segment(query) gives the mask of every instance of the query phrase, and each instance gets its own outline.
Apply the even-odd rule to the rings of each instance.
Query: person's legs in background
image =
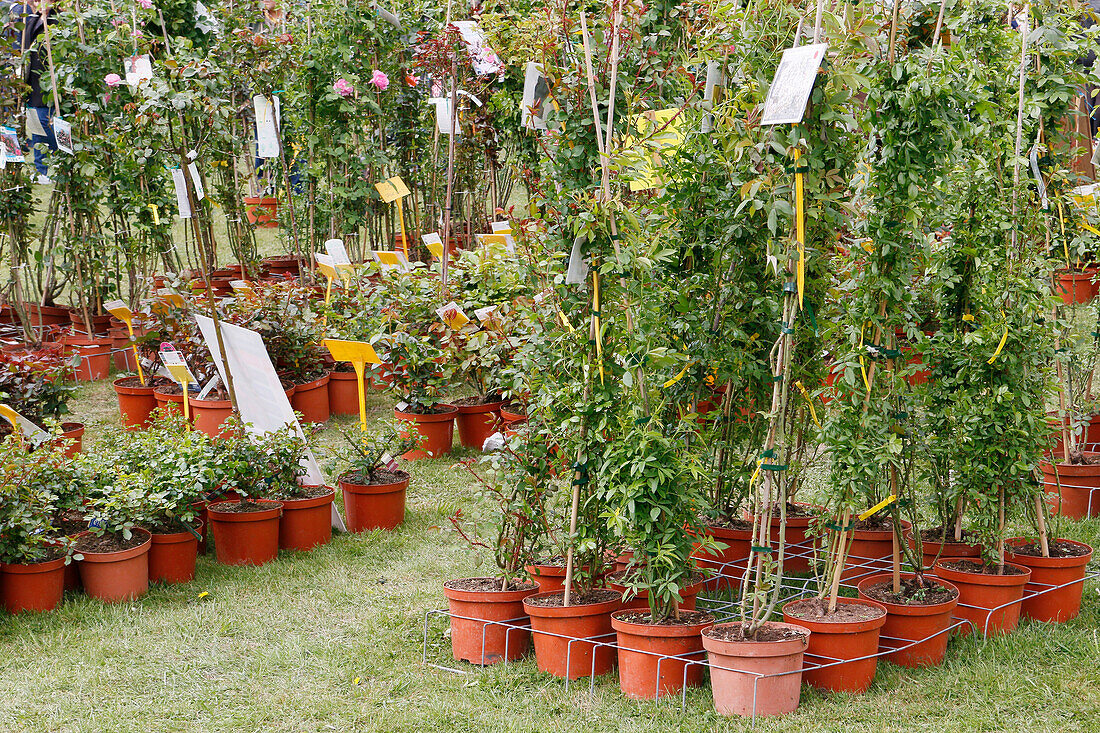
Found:
[[[46,135],[34,134],[30,139],[34,155],[34,162],[38,175],[38,182],[44,185],[50,182],[48,175],[48,155],[43,146],[53,151],[57,150],[56,142],[53,133],[49,108],[45,107],[27,107],[27,114],[36,116]]]

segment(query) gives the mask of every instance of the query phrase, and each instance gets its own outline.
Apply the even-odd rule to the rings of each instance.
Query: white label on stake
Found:
[[[172,169],[172,174],[179,216],[182,219],[190,219],[192,214],[187,195],[186,184],[183,170],[178,168]]]
[[[276,111],[272,101],[262,95],[254,95],[253,100],[256,124],[257,157],[266,159],[279,158],[278,134],[276,124]]]
[[[125,80],[131,91],[136,90],[139,85],[143,82],[152,79],[154,76],[149,55],[142,54],[126,58],[124,62],[124,72]]]
[[[330,239],[325,242],[325,247],[326,251],[333,261],[335,265],[351,265],[349,256],[342,239]]]
[[[188,165],[188,169],[195,194],[196,201],[200,201],[204,199],[205,195],[202,183],[196,164],[193,162]]]
[[[74,154],[71,130],[71,124],[57,116],[54,116],[52,122],[54,135],[57,148],[71,155]]]
[[[795,124],[802,121],[809,97],[828,46],[827,44],[813,44],[785,50],[768,92],[760,124],[764,126],[780,124]]]

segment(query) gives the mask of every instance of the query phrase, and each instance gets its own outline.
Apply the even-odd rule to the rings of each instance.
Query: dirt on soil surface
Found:
[[[725,642],[740,642],[744,641],[761,642],[775,642],[805,639],[810,632],[783,627],[769,626],[763,626],[748,638],[744,634],[744,629],[740,623],[713,627],[705,633],[708,637]]]
[[[596,589],[583,593],[573,593],[570,600],[570,606],[594,605],[621,599],[621,593],[608,589]],[[559,592],[554,594],[538,598],[527,598],[527,604],[543,607],[559,608],[564,607],[564,592]]]
[[[608,574],[604,576],[608,583],[619,585],[625,585],[627,581],[625,577],[627,573],[632,572],[629,570],[620,570]],[[694,573],[691,578],[690,583],[682,588],[701,583],[707,578],[703,573]]]
[[[183,388],[178,383],[170,382],[157,387],[157,391],[163,394],[170,395],[183,395]]]
[[[678,619],[671,617],[654,622],[649,611],[637,611],[619,614],[618,618],[626,623],[656,626],[693,626],[706,623],[714,623],[715,617],[706,611],[681,611]]]
[[[826,600],[816,598],[798,602],[784,611],[793,618],[825,623],[852,623],[871,620],[882,617],[884,613],[881,609],[869,605],[849,603],[838,603],[834,612],[828,614],[828,606]]]
[[[945,534],[942,527],[935,527],[921,530],[921,539],[927,542],[941,542],[949,544],[972,544],[975,539],[972,533],[966,530],[963,531],[961,540],[955,540],[953,528],[949,528]]]
[[[176,519],[167,519],[157,522],[147,522],[142,526],[153,535],[166,535],[179,534],[187,531],[182,522]],[[197,519],[195,524],[192,528],[197,531]]]
[[[70,510],[61,513],[53,519],[51,523],[55,533],[59,536],[71,536],[88,529],[88,522],[81,514]]]
[[[450,404],[457,406],[468,406],[487,405],[501,403],[503,398],[498,394],[491,394],[489,395],[466,397],[455,400],[451,400]]]
[[[164,387],[173,383],[169,379],[162,377],[147,377],[145,386],[150,387]],[[131,376],[118,380],[118,384],[125,387],[139,387],[143,386],[140,377],[136,376]]]
[[[528,582],[519,582],[515,580],[510,580],[505,588],[502,588],[502,579],[482,577],[483,578],[468,578],[451,580],[444,583],[445,587],[452,590],[489,593],[490,592],[499,592],[529,590],[537,588],[537,584]]]
[[[78,539],[75,544],[76,551],[82,553],[107,553],[124,551],[139,546],[148,540],[147,536],[139,532],[134,532],[129,540],[123,538],[121,534],[107,533],[98,536],[94,534],[85,535]]]
[[[433,406],[415,405],[408,405],[403,409],[397,411],[404,414],[421,415],[433,415],[444,414],[452,411],[454,409],[449,405],[438,404]]]
[[[702,523],[709,527],[725,529],[751,531],[753,528],[753,522],[739,518],[732,518],[725,516],[720,516],[715,518],[703,518]]]
[[[1009,565],[1001,566],[989,565],[973,560],[955,560],[943,563],[944,567],[959,572],[972,574],[989,575],[1021,575],[1026,573],[1026,570]]]
[[[409,474],[401,470],[394,472],[384,469],[378,469],[373,471],[369,477],[365,477],[361,472],[351,472],[340,478],[346,483],[360,485],[378,486],[395,484],[409,479]]]
[[[1089,554],[1089,548],[1063,540],[1058,539],[1048,542],[1049,557],[1056,558],[1079,557]],[[1014,545],[1010,545],[1011,550],[1014,554],[1032,557],[1043,557],[1040,543],[1036,542]]]
[[[1070,465],[1100,465],[1100,452],[1089,452],[1075,451],[1070,453]]]
[[[296,495],[290,498],[290,500],[300,500],[316,498],[332,493],[332,488],[325,486],[315,485],[317,486],[300,486]]]
[[[896,605],[909,606],[931,606],[949,602],[958,596],[958,592],[941,585],[930,579],[926,579],[923,586],[916,577],[901,580],[901,590],[898,594],[893,591],[893,581],[880,582],[866,588],[863,592],[875,601]]]
[[[817,516],[817,512],[811,507],[793,503],[788,503],[786,510],[787,517],[794,517],[805,518]],[[774,516],[778,519],[778,513]]]
[[[876,517],[865,520],[857,520],[854,524],[854,529],[858,531],[890,532],[893,528],[893,523],[889,518]]]
[[[248,500],[245,501],[233,501],[222,505],[217,508],[217,513],[252,513],[270,510],[274,508],[271,504]]]
[[[565,558],[561,556],[556,556],[556,557],[540,559],[532,563],[533,566],[563,568],[565,567]]]
[[[502,405],[502,409],[510,413],[518,415],[527,415],[527,406],[521,403],[509,402]]]

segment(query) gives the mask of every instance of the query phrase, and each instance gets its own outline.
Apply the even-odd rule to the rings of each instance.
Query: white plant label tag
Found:
[[[71,129],[71,124],[57,116],[53,116],[52,125],[56,144],[59,149],[71,155],[74,153]]]
[[[183,170],[178,168],[172,169],[173,182],[177,203],[179,217],[182,219],[190,219],[192,214],[187,194],[186,182]]]

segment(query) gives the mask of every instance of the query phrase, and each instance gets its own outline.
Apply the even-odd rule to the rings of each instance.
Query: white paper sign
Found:
[[[276,117],[277,111],[274,103],[262,95],[254,95],[253,100],[256,124],[257,157],[266,159],[279,158],[279,147]]]
[[[376,3],[373,6],[376,11],[381,18],[399,30],[403,29],[398,15],[382,7]]]
[[[720,102],[721,90],[726,84],[725,74],[719,61],[709,61],[707,67],[707,72],[704,91],[704,109],[712,110],[716,104]],[[700,130],[703,133],[710,133],[713,128],[713,115],[708,113],[703,118]]]
[[[15,129],[7,127],[0,127],[0,157],[15,164],[20,164],[24,162],[23,154],[17,134]]]
[[[453,129],[452,120],[451,103],[449,98],[429,98],[428,103],[434,105],[436,113],[436,122],[438,131],[442,134],[452,134]]]
[[[315,253],[314,257],[317,264],[325,266],[335,271],[336,267],[334,258],[326,254],[320,253]]]
[[[289,428],[298,435],[304,435],[261,338],[258,333],[238,326],[222,322],[220,326],[228,367],[234,378],[234,389],[242,421],[249,424],[249,432],[255,435]],[[226,381],[225,369],[213,320],[206,316],[196,315],[196,320],[212,356],[221,380]],[[306,470],[305,480],[312,485],[328,485],[311,451],[307,449],[300,462]],[[347,531],[343,521],[333,503],[332,508],[332,522],[335,529]]]
[[[200,201],[204,199],[205,195],[201,179],[196,164],[193,162],[188,165],[188,169],[190,176],[196,200]]]
[[[56,144],[58,149],[71,155],[74,154],[71,130],[71,124],[56,115],[52,119],[52,125]]]
[[[137,89],[143,81],[151,80],[154,76],[150,58],[147,54],[142,54],[129,57],[124,60],[124,73],[125,81],[132,91]]]
[[[26,119],[26,129],[28,138],[36,136],[43,137],[48,137],[48,133],[43,126],[36,110],[28,109]]]
[[[329,239],[324,244],[326,251],[331,258],[335,265],[351,265],[350,259],[342,239]]]
[[[477,22],[473,20],[465,20],[452,23],[459,31],[466,46],[473,70],[479,76],[499,74],[503,66],[498,56],[488,44]]]
[[[807,103],[827,48],[828,44],[814,44],[785,50],[767,95],[760,125],[793,124],[801,122],[804,115]]]
[[[176,168],[172,170],[172,174],[179,216],[182,219],[190,219],[192,214],[187,194],[185,177],[182,169]]]
[[[524,129],[547,130],[546,116],[550,109],[550,88],[548,80],[544,74],[542,65],[536,62],[527,62],[525,69],[525,79],[521,110],[522,122]]]
[[[492,221],[491,224],[491,228],[494,233],[498,233],[504,231],[510,233],[511,229],[511,223],[508,221]]]

